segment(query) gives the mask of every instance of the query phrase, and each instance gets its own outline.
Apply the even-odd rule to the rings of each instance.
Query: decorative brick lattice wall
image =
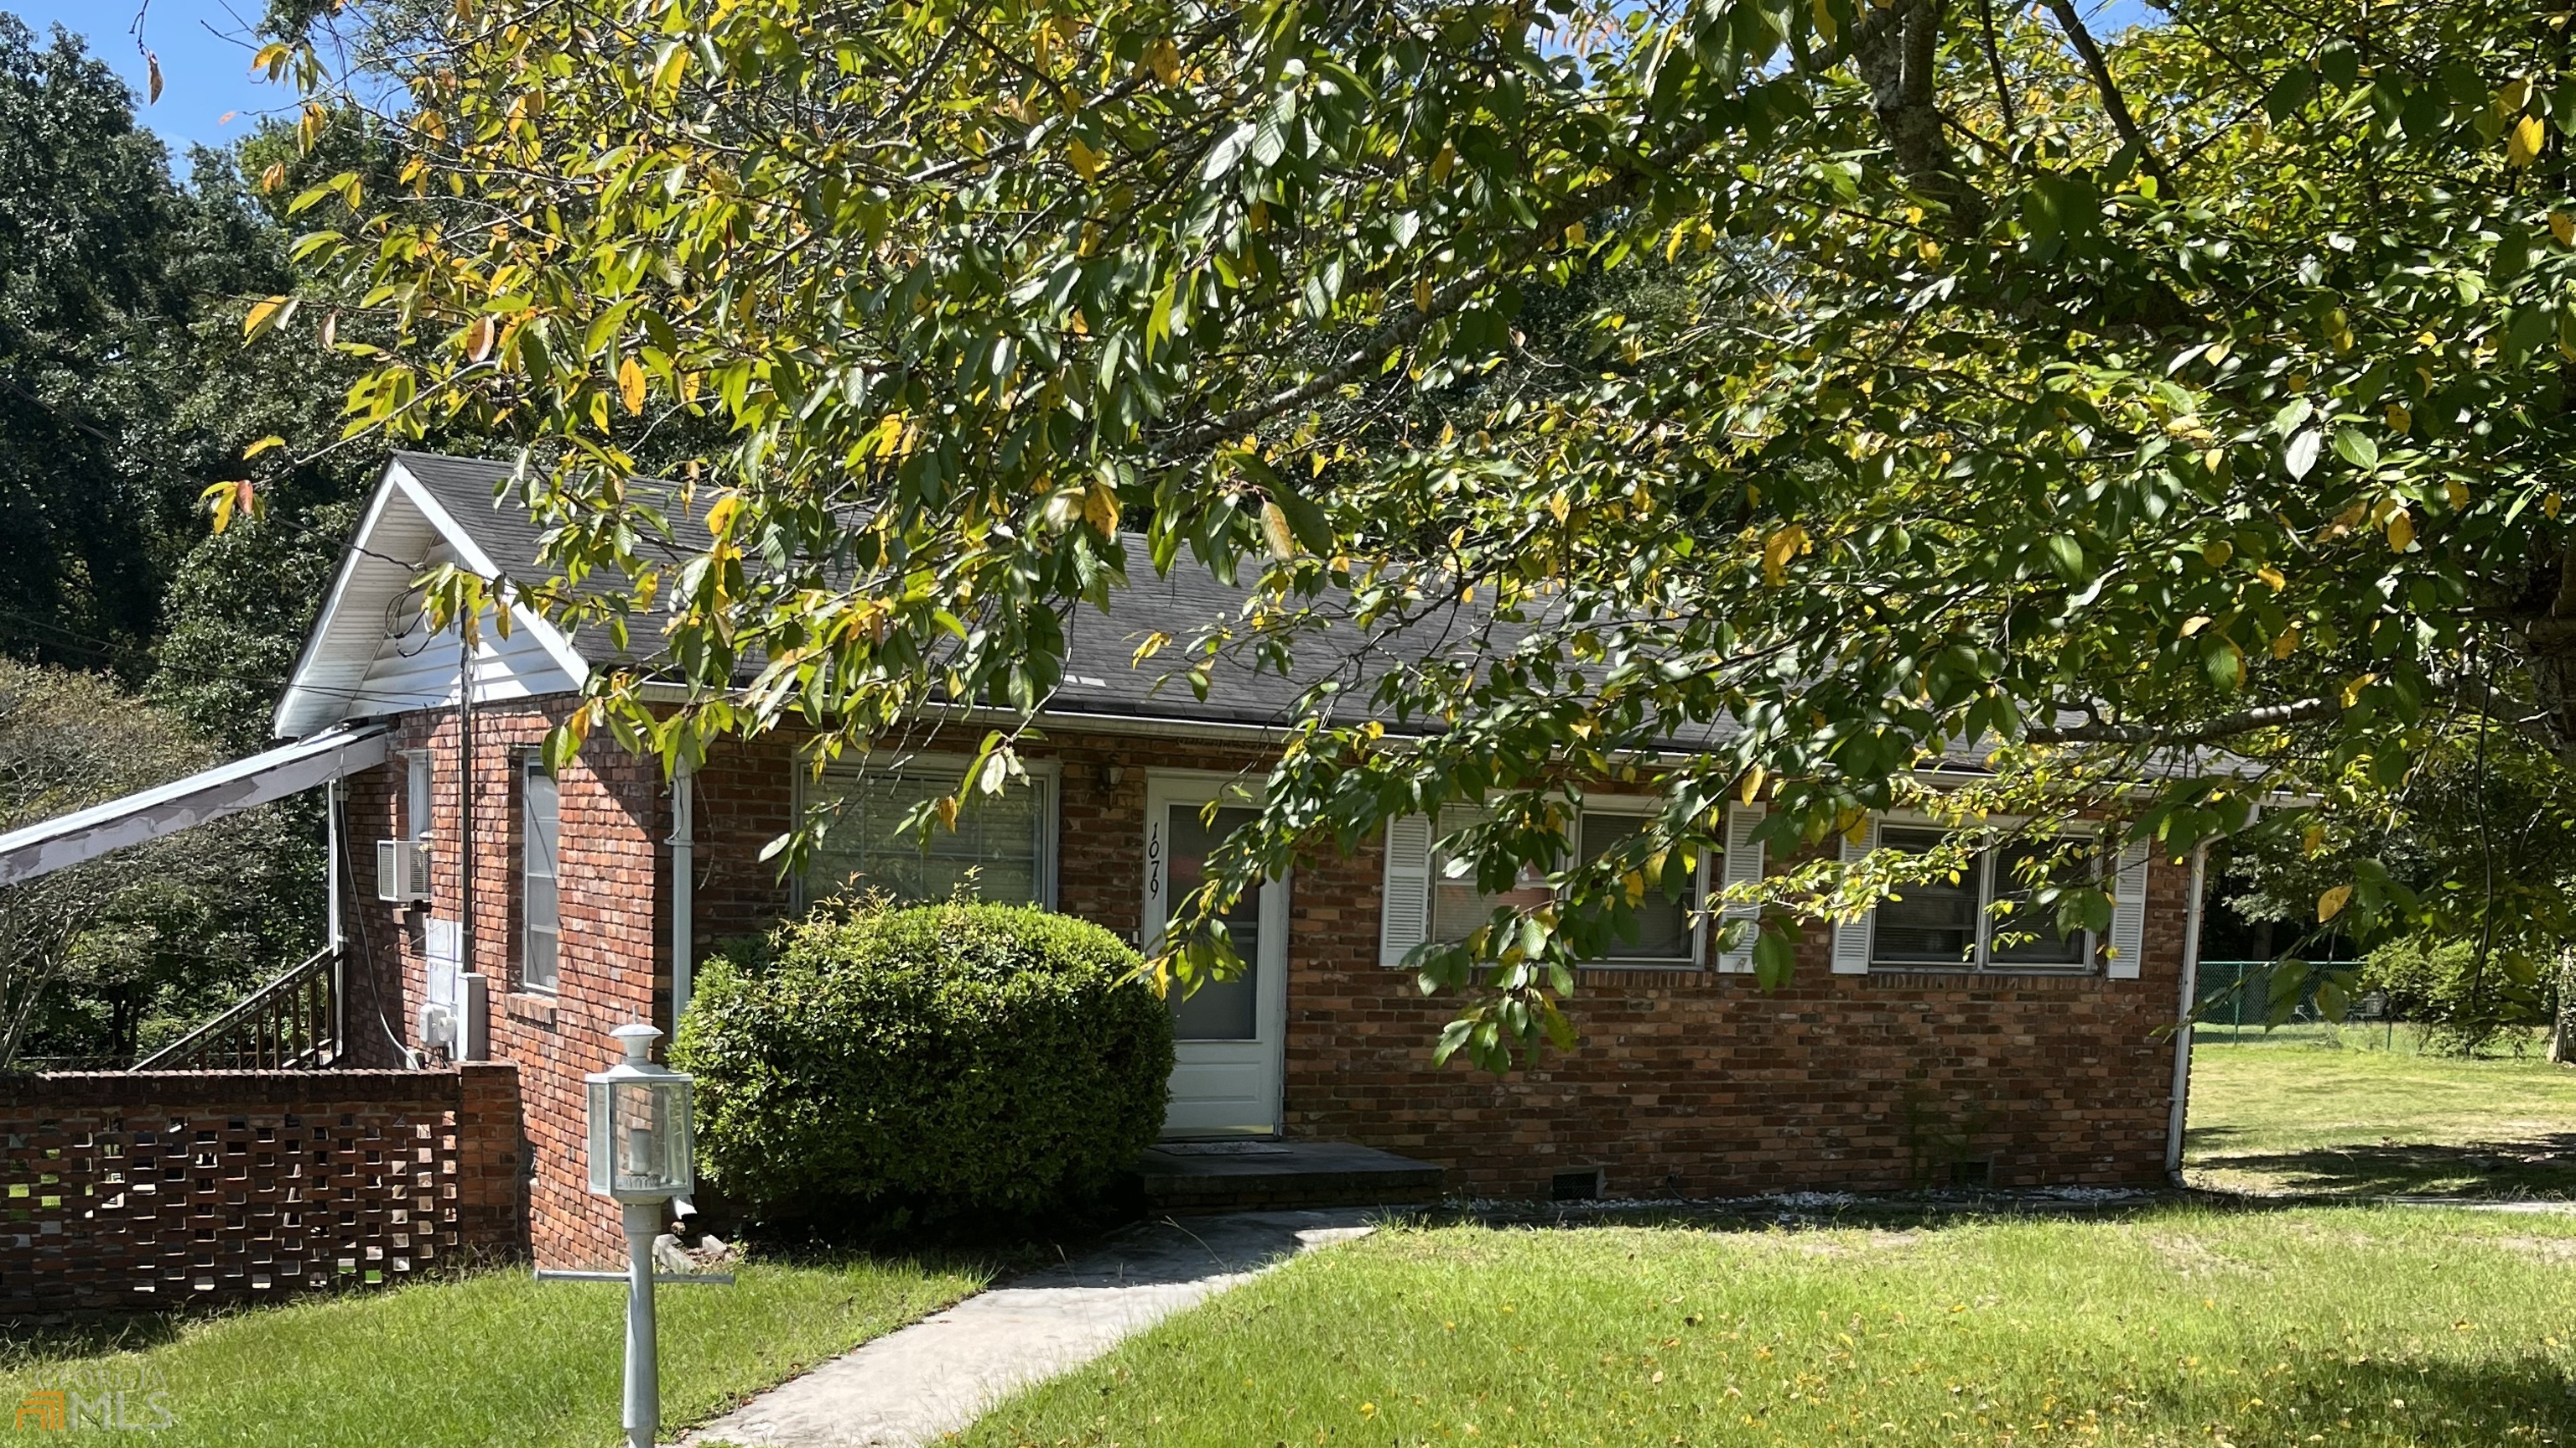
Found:
[[[430,1071],[100,1073],[0,1078],[0,1317],[268,1300],[299,1293],[380,1286],[480,1259],[525,1255],[523,1162],[516,1070],[504,1064]]]

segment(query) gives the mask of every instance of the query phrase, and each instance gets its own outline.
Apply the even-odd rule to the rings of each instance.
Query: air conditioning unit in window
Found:
[[[430,859],[427,841],[414,839],[390,839],[377,842],[376,855],[378,899],[385,902],[409,904],[426,902],[430,897]]]

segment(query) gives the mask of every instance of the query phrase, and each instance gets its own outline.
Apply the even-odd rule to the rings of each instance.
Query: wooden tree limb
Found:
[[[2093,80],[2112,125],[2125,144],[2137,149],[2141,164],[2168,191],[2167,200],[2179,198],[2179,187],[2140,129],[2119,86],[2111,74],[2101,50],[2083,22],[2073,0],[2044,0]]]

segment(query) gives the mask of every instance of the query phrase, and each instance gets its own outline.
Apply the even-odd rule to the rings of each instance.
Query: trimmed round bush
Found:
[[[1139,955],[1098,925],[1032,908],[959,902],[906,908],[827,907],[708,962],[672,1049],[673,1064],[697,1076],[701,1169],[732,1199],[765,1214],[820,1217],[854,1209],[928,1216],[1023,1216],[1095,1195],[1155,1139],[1163,1119],[1174,1045],[1165,1003],[1135,976]]]

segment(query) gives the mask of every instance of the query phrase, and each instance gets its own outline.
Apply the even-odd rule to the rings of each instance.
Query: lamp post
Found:
[[[611,1032],[624,1046],[625,1059],[605,1071],[587,1076],[589,1190],[620,1202],[629,1255],[623,1424],[630,1448],[654,1448],[658,1430],[658,1376],[653,1249],[667,1202],[693,1189],[692,1077],[652,1063],[647,1055],[660,1030],[637,1022]]]

